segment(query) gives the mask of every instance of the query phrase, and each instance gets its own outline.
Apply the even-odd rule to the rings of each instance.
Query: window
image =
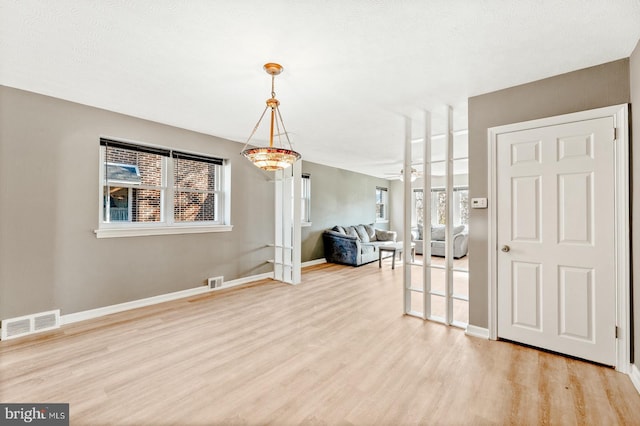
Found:
[[[453,219],[454,225],[468,225],[469,219],[468,188],[466,187],[453,188]],[[431,219],[432,225],[445,224],[446,212],[446,193],[444,188],[435,188],[431,190]],[[422,226],[424,204],[423,199],[423,193],[421,189],[414,189],[413,193],[414,197],[414,209],[413,213],[414,217],[412,222]]]
[[[222,187],[224,164],[222,159],[165,149],[132,144],[105,139],[100,139],[101,168],[100,175],[101,209],[98,236],[117,236],[105,231],[114,230],[128,230],[121,235],[140,235],[170,233],[177,233],[167,228],[181,228],[183,232],[210,232],[214,229],[202,229],[195,231],[196,227],[219,227],[225,225],[224,192]],[[155,232],[140,232],[132,233],[130,229],[155,229]],[[186,226],[192,226],[191,230],[185,231]]]
[[[302,192],[301,197],[301,220],[302,224],[311,224],[311,216],[310,212],[311,208],[311,180],[309,174],[302,174],[301,189]]]
[[[220,213],[218,204],[219,194],[220,168],[222,164],[220,160],[176,152],[172,152],[173,161],[174,207],[174,221],[179,222],[201,222],[206,221],[220,224]]]
[[[419,226],[423,225],[423,214],[424,202],[423,191],[420,189],[413,189],[413,204],[414,208],[413,210],[412,225],[419,225]]]
[[[380,187],[376,187],[376,222],[383,222],[388,220],[388,192],[387,188]]]
[[[453,225],[468,225],[469,214],[468,199],[468,188],[464,187],[460,187],[456,188],[453,188]],[[432,224],[445,224],[446,212],[446,191],[443,189],[432,189],[431,194],[431,212]]]
[[[115,222],[119,221],[124,222],[128,222],[132,216],[132,211],[133,189],[141,184],[141,178],[138,166],[125,164],[107,162],[105,166],[105,170],[108,182],[112,185],[109,192],[110,208],[107,210],[103,204],[103,215],[110,221]]]

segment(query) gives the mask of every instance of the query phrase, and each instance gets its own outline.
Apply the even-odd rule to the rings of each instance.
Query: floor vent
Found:
[[[210,289],[214,289],[223,287],[222,286],[224,281],[224,277],[222,276],[218,276],[220,277],[214,277],[208,278],[208,285]]]
[[[5,340],[24,336],[47,330],[55,329],[60,327],[60,310],[52,310],[54,311],[49,311],[25,316],[2,320],[1,329],[0,340]]]

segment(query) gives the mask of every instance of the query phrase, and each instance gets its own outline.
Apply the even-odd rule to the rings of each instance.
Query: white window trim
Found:
[[[99,190],[98,205],[99,211],[98,228],[93,230],[97,238],[107,238],[183,234],[229,232],[233,230],[233,226],[226,222],[230,219],[230,203],[228,199],[231,190],[230,185],[230,171],[227,164],[220,167],[217,178],[221,180],[221,189],[215,192],[218,198],[217,214],[222,215],[222,221],[216,222],[174,222],[173,215],[167,215],[166,211],[173,211],[173,185],[169,188],[168,175],[173,176],[173,164],[170,157],[164,157],[162,163],[162,175],[161,202],[162,206],[160,222],[155,223],[123,222],[104,222],[104,172],[105,148],[100,145],[99,162]],[[143,143],[132,142],[142,146],[151,146]],[[134,187],[127,184],[126,187]]]
[[[102,228],[94,230],[97,238],[131,237],[140,236],[163,235],[203,233],[228,232],[233,230],[233,225],[190,225],[176,225],[170,226],[166,225],[158,226],[157,225],[145,227],[130,227],[108,228]]]

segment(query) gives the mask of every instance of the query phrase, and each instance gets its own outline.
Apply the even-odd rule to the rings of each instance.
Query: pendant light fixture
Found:
[[[292,150],[290,139],[283,122],[279,107],[280,103],[275,97],[275,91],[274,86],[275,76],[280,74],[283,70],[282,66],[276,63],[268,63],[264,65],[264,69],[271,77],[272,81],[271,98],[267,99],[265,108],[263,112],[246,142],[241,154],[259,168],[268,171],[273,171],[287,168],[301,158],[300,154]],[[270,108],[270,122],[269,143],[269,147],[263,147],[247,148],[247,146],[259,127],[262,120],[266,113]],[[285,137],[288,145],[288,149],[283,146],[282,139],[283,134]],[[279,146],[274,146],[274,138],[276,138]]]

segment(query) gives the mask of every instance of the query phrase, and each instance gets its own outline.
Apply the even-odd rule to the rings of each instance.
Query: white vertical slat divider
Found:
[[[428,319],[431,315],[431,243],[431,162],[431,115],[430,111],[425,111],[424,116],[424,128],[423,161],[422,185],[423,195],[423,215],[422,219],[423,227],[423,237],[422,241],[423,247],[423,262],[422,266],[423,280],[423,319]]]
[[[410,117],[405,117],[404,139],[403,195],[403,229],[402,227],[403,250],[404,254],[403,259],[403,277],[404,299],[404,314],[412,313],[411,295],[411,257],[410,255],[411,249],[411,172],[412,151],[411,143],[412,121]]]
[[[453,300],[451,296],[453,288],[453,228],[452,224],[453,218],[453,126],[452,119],[453,111],[451,106],[446,106],[446,127],[447,129],[445,137],[446,149],[446,181],[445,192],[446,196],[445,213],[445,220],[446,224],[445,229],[446,234],[445,243],[445,287],[446,313],[445,324],[450,325],[453,320]]]

